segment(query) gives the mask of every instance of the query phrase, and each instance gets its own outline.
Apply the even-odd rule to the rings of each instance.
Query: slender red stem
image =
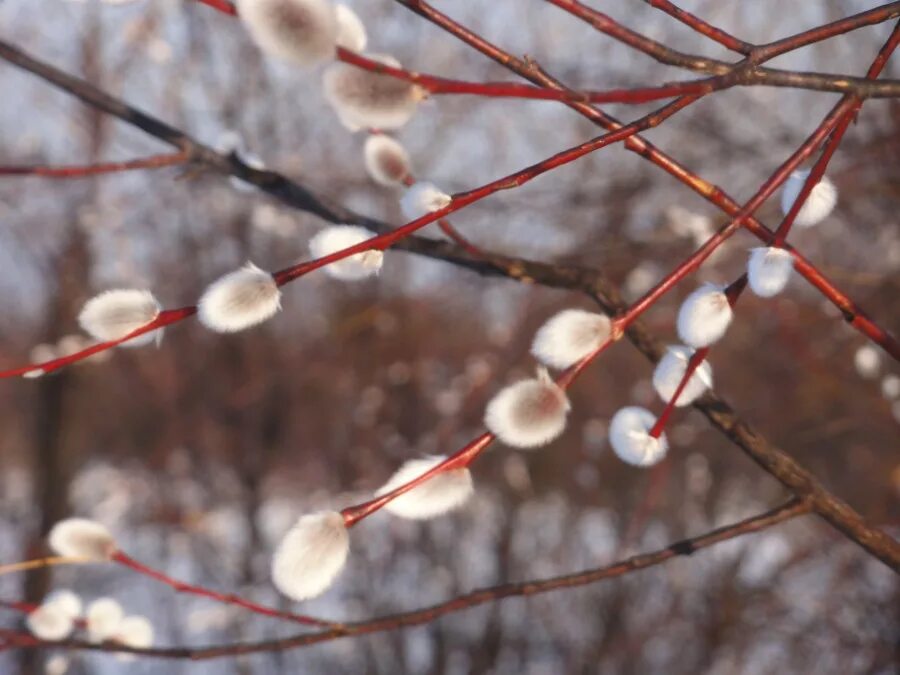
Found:
[[[556,154],[540,162],[475,189],[455,194],[447,206],[425,215],[391,231],[316,260],[307,261],[276,272],[273,276],[278,284],[282,285],[327,265],[355,254],[370,250],[385,250],[398,241],[447,215],[500,191],[518,187],[549,171],[576,160],[590,153],[625,139],[646,128],[654,127],[697,100],[700,96],[680,98],[658,110],[612,132],[607,133],[574,147]]]
[[[226,594],[211,590],[201,586],[186,583],[172,578],[157,570],[138,562],[121,551],[117,551],[112,556],[111,560],[133,571],[167,585],[176,591],[210,599],[222,603],[237,606],[261,615],[285,620],[301,624],[322,627],[339,628],[341,624],[327,621],[304,615],[295,614],[281,611],[252,602],[233,594]]]
[[[421,217],[391,231],[321,258],[297,264],[274,273],[273,278],[280,287],[326,265],[368,250],[385,250],[398,241],[448,214],[459,210],[499,191],[516,188],[545,173],[580,158],[587,154],[625,139],[643,130],[654,127],[697,100],[700,97],[682,97],[658,110],[616,130],[602,135],[592,140],[556,154],[543,161],[473,190],[456,194],[450,204],[441,209]],[[197,306],[187,306],[177,309],[162,311],[155,320],[117,340],[99,343],[72,355],[37,364],[31,364],[0,372],[0,379],[21,375],[38,370],[47,373],[123,343],[133,338],[159,328],[182,320],[196,313]]]
[[[237,10],[233,3],[228,0],[197,0],[198,2],[209,6],[219,11],[232,16],[237,16]]]
[[[338,60],[370,72],[385,75],[417,85],[432,95],[474,95],[493,98],[507,98],[530,99],[565,102],[640,104],[679,96],[705,94],[733,86],[739,82],[734,73],[698,80],[673,83],[653,87],[631,88],[621,88],[606,90],[562,90],[511,82],[495,82],[477,83],[446,78],[410,71],[383,63],[339,46],[335,51]]]
[[[478,259],[486,259],[487,257],[483,251],[471,242],[463,235],[446,219],[441,218],[437,222],[440,229],[453,241],[469,254]],[[413,185],[416,181],[413,175],[409,174],[403,178],[403,184],[408,187]]]
[[[709,354],[711,347],[707,346],[696,350],[689,359],[686,369],[675,391],[666,404],[663,411],[649,432],[650,437],[659,438],[663,432],[676,406],[678,400],[687,384],[697,369]],[[727,287],[724,292],[730,306],[733,310],[747,285],[748,278],[746,272]]]
[[[482,453],[489,447],[496,437],[491,432],[484,432],[443,461],[417,477],[393,490],[368,501],[347,507],[341,511],[346,527],[350,528],[363,519],[379,510],[393,500],[428,481],[439,473],[467,467]],[[614,328],[610,337],[602,343],[599,347],[562,373],[556,380],[556,385],[566,391],[582,372],[608,348],[621,337],[621,332]]]
[[[749,55],[755,46],[736,37],[725,31],[714,26],[685,10],[678,7],[668,0],[645,0],[649,5],[662,11],[691,28],[695,31],[717,42],[732,51],[745,55]]]
[[[49,178],[66,179],[76,178],[141,169],[154,169],[183,164],[187,161],[189,155],[185,152],[178,152],[156,155],[140,159],[121,162],[111,162],[77,166],[10,166],[0,167],[0,176],[14,176],[31,175]]]

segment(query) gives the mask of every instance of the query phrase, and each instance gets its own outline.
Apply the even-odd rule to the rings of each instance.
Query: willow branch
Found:
[[[339,628],[310,633],[279,639],[240,644],[191,648],[183,647],[138,649],[115,645],[70,641],[56,643],[41,641],[24,634],[18,636],[19,640],[15,645],[20,648],[36,648],[59,646],[72,649],[107,652],[125,652],[141,656],[174,659],[204,660],[255,653],[281,651],[309,646],[342,638],[396,630],[432,622],[441,617],[511,597],[526,597],[563,589],[581,587],[608,579],[620,577],[659,565],[679,556],[689,556],[703,549],[740,536],[760,531],[809,512],[809,505],[796,497],[782,505],[766,512],[714,530],[698,536],[673,543],[661,549],[627,558],[612,564],[567,575],[482,588],[430,607],[343,625]]]
[[[821,273],[812,263],[793,247],[787,244],[783,247],[794,256],[796,271],[837,307],[850,325],[880,346],[894,358],[900,362],[900,342],[867,314],[862,308]],[[501,49],[421,0],[395,0],[508,69],[535,83],[565,89],[564,85],[544,71],[533,61],[524,61]],[[624,141],[626,149],[636,153],[664,170],[730,216],[736,216],[741,206],[720,187],[708,181],[683,165],[638,134]],[[602,128],[615,129],[621,126],[620,120],[589,104],[571,103],[567,105]],[[773,240],[775,234],[757,219],[751,217],[745,220],[745,227],[755,236],[767,244]]]
[[[664,12],[689,27],[696,32],[717,42],[732,51],[748,56],[756,46],[734,36],[727,32],[712,25],[689,12],[678,7],[668,0],[643,0],[648,4]]]
[[[182,152],[154,155],[149,157],[121,162],[111,162],[74,166],[0,166],[0,176],[23,176],[27,175],[59,179],[68,179],[145,169],[155,169],[185,164],[188,158],[186,153]]]
[[[304,187],[272,172],[251,170],[234,157],[225,157],[199,144],[181,132],[111,97],[88,84],[23,55],[13,48],[14,62],[25,63],[22,67],[32,71],[82,99],[178,147],[191,149],[192,158],[206,161],[211,168],[231,173],[252,183],[288,204],[316,214],[332,222],[351,222],[383,230],[385,224],[355,214],[315,195]],[[867,525],[859,514],[824,488],[815,478],[783,452],[772,446],[759,434],[736,416],[728,405],[711,393],[695,405],[724,433],[775,477],[797,494],[810,498],[815,510],[838,529],[895,570],[900,569],[900,545],[882,532]],[[413,240],[407,239],[399,243],[401,248],[430,255],[487,273],[502,273],[513,278],[560,287],[581,287],[612,313],[627,310],[613,287],[594,271],[571,273],[558,271],[557,267],[507,258],[505,269],[502,256],[493,256],[490,262],[471,259],[451,244],[423,239]],[[662,347],[637,324],[629,327],[628,336],[649,358],[657,360]],[[0,56],[6,56],[10,48],[0,42]],[[739,214],[741,209],[735,203],[732,213]],[[764,228],[770,238],[773,234]]]

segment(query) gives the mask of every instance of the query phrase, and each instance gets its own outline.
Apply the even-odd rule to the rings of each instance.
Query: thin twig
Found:
[[[304,647],[345,637],[351,637],[394,630],[429,623],[441,617],[488,603],[512,597],[526,597],[563,589],[580,587],[643,570],[660,564],[679,556],[690,556],[700,550],[743,535],[760,531],[809,512],[810,506],[802,500],[795,498],[767,512],[710,531],[702,535],[676,542],[658,550],[634,556],[606,566],[562,576],[506,584],[479,589],[433,606],[408,612],[379,617],[365,621],[345,624],[340,630],[328,630],[280,639],[239,644],[192,648],[183,647],[138,649],[121,646],[71,641],[55,643],[32,639],[26,634],[15,633],[12,637],[23,638],[16,646],[23,648],[35,648],[58,646],[72,649],[109,652],[125,652],[142,656],[173,659],[204,660],[255,653],[279,651]]]

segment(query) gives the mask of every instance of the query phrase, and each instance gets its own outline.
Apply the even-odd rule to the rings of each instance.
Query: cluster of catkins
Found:
[[[70,590],[59,590],[49,595],[41,605],[29,612],[26,618],[26,625],[34,636],[43,640],[58,641],[69,638],[77,631],[82,631],[87,641],[95,643],[112,643],[134,648],[147,648],[153,645],[154,630],[150,621],[143,616],[126,614],[121,605],[115,599],[106,597],[97,598],[85,605],[80,597]],[[49,545],[58,555],[87,562],[108,562],[117,550],[113,537],[105,527],[91,520],[75,518],[59,522],[50,530]],[[55,670],[60,673],[65,671],[64,662],[58,660]],[[131,658],[127,653],[117,655],[122,659]]]
[[[605,315],[570,308],[555,315],[537,331],[530,352],[542,364],[535,377],[519,381],[501,390],[487,405],[484,420],[487,429],[508,446],[526,449],[544,446],[562,435],[571,406],[564,389],[550,377],[547,368],[566,370],[595,355],[611,338],[611,322]],[[689,295],[678,310],[676,329],[684,344],[670,346],[653,373],[653,386],[664,403],[680,407],[689,405],[712,386],[712,368],[706,360],[700,363],[682,386],[694,351],[710,346],[723,337],[734,315],[724,288],[706,283]],[[302,516],[281,542],[272,561],[273,582],[284,594],[298,601],[316,596],[329,587],[346,563],[350,544],[346,520],[340,512],[327,511]],[[470,471],[465,467],[439,471],[383,506],[386,510],[404,518],[432,518],[464,504],[474,492]],[[637,466],[650,466],[662,460],[668,450],[668,440],[650,410],[629,405],[614,413],[609,426],[609,441],[614,452],[624,462]],[[771,297],[784,289],[793,267],[791,254],[779,248],[754,249],[747,267],[751,289],[762,297]],[[834,207],[837,192],[827,178],[816,185],[796,218],[797,226],[808,227],[822,220]],[[407,461],[383,487],[376,491],[376,496],[386,494],[434,469],[448,458],[441,456]],[[789,179],[783,191],[782,209],[787,214],[809,173],[796,171]],[[405,153],[391,149],[391,167],[405,158]]]
[[[565,370],[594,355],[611,337],[611,321],[604,315],[570,308],[555,315],[538,330],[530,351],[542,365],[535,377],[514,383],[499,392],[487,405],[484,424],[500,441],[515,448],[535,448],[550,443],[564,432],[570,407],[564,388],[551,378],[546,368]],[[237,0],[238,12],[256,43],[268,54],[285,61],[308,66],[332,60],[338,47],[361,53],[367,43],[364,26],[348,8],[322,0]],[[276,588],[296,601],[312,598],[328,588],[345,564],[349,550],[348,524],[342,512],[328,511],[303,515],[283,538],[273,558],[271,572]],[[652,384],[663,401],[676,406],[688,406],[713,384],[711,367],[705,360],[696,368],[673,402],[695,350],[710,346],[723,336],[732,320],[732,307],[723,287],[705,283],[686,298],[677,314],[677,332],[683,344],[669,347],[653,373]],[[396,129],[409,120],[424,92],[409,82],[335,61],[323,73],[324,94],[343,124],[354,131]],[[273,275],[250,262],[209,285],[198,302],[198,318],[209,330],[226,333],[247,329],[273,317],[281,307],[281,290]],[[445,208],[453,199],[430,183],[412,181],[408,154],[397,141],[377,131],[368,137],[364,150],[365,167],[374,181],[387,187],[409,186],[401,200],[402,212],[411,219]],[[108,290],[87,302],[78,318],[83,329],[98,341],[119,340],[155,321],[162,308],[149,290]],[[338,225],[323,229],[308,242],[313,258],[336,257],[322,269],[337,280],[356,281],[378,274],[384,262],[384,250],[364,245],[376,234],[360,226]],[[434,517],[463,505],[474,492],[469,468],[455,466],[435,471],[426,481],[387,502],[382,508],[400,517],[419,519]],[[650,466],[662,460],[669,445],[656,417],[643,407],[627,406],[614,413],[609,426],[609,443],[619,459],[636,466]],[[784,290],[793,269],[793,255],[778,246],[753,249],[747,267],[749,287],[760,297],[771,297]],[[100,525],[78,520],[61,522],[76,524],[78,547],[66,543],[63,529],[55,530],[50,542],[59,553],[107,559],[115,545]],[[794,221],[798,227],[810,227],[829,215],[836,202],[836,189],[825,178],[815,186]],[[375,495],[385,495],[435,469],[448,458],[433,456],[406,462]],[[809,174],[800,170],[789,177],[782,194],[782,211],[788,213]],[[161,328],[128,340],[143,345],[161,337]],[[59,624],[66,612],[43,608],[35,612],[38,618],[49,612]],[[369,55],[374,60],[396,67],[391,56]],[[337,255],[352,247],[360,247],[351,255]]]

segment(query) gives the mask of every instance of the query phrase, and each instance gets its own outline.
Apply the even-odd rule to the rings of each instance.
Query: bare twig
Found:
[[[187,160],[187,153],[183,152],[161,154],[139,159],[120,162],[109,162],[78,166],[0,166],[0,176],[24,176],[28,175],[59,179],[67,179],[87,177],[104,174],[122,172],[143,169],[155,169],[184,164]]]

